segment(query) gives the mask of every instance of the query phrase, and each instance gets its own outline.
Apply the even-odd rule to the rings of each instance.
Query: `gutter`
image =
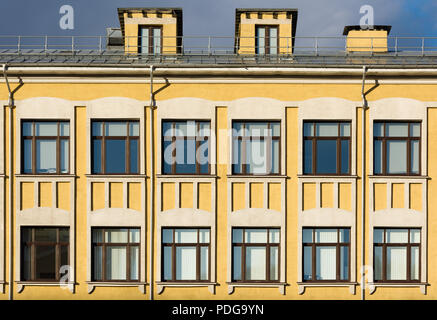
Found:
[[[366,117],[366,111],[368,108],[368,104],[366,99],[365,88],[365,84],[367,68],[366,66],[363,66],[362,73],[362,88],[361,92],[362,100],[362,155],[361,153],[362,161],[362,168],[361,191],[361,210],[362,208],[361,217],[361,280],[361,300],[365,300],[365,289],[366,285],[365,283],[366,279],[365,272],[365,194],[366,160]]]

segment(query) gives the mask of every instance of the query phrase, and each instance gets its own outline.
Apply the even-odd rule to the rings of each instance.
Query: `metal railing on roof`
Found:
[[[190,57],[200,63],[212,62],[210,58],[223,58],[224,63],[230,59],[263,58],[269,60],[286,61],[300,56],[308,60],[312,57],[355,57],[360,55],[369,56],[376,56],[437,57],[437,37],[336,37],[280,37],[267,39],[258,37],[196,36],[162,37],[149,38],[145,40],[141,37],[73,36],[0,36],[0,56],[46,56],[69,57],[74,56],[89,57],[93,56],[118,57],[124,61],[137,58],[148,59],[164,59],[168,62]]]

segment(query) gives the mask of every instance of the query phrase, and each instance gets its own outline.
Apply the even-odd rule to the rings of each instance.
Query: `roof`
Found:
[[[344,27],[343,35],[348,35],[348,33],[352,30],[382,30],[387,31],[387,35],[388,34],[390,33],[392,27],[388,25],[380,25],[366,26],[354,25],[350,25]]]

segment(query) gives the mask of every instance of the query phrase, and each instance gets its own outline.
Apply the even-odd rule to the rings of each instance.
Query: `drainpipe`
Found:
[[[7,66],[5,63],[2,68],[3,73],[8,90],[9,94],[8,104],[9,110],[9,173],[9,242],[8,246],[9,250],[9,300],[13,300],[13,264],[12,243],[13,239],[12,234],[13,230],[12,225],[13,210],[12,209],[13,200],[12,191],[12,180],[13,172],[12,168],[13,162],[13,139],[12,132],[13,117],[12,112],[14,103],[13,98],[13,93],[10,87],[7,75]]]
[[[362,100],[362,155],[361,153],[362,161],[362,165],[361,194],[361,205],[362,209],[361,216],[361,300],[365,300],[365,237],[365,184],[366,168],[365,164],[366,160],[366,130],[365,112],[368,108],[367,102],[365,94],[365,84],[367,67],[363,65],[362,88],[361,92]]]
[[[154,67],[152,64],[150,67],[150,106],[149,104],[150,112],[150,132],[149,136],[150,152],[150,209],[149,226],[150,230],[149,245],[149,255],[150,277],[150,300],[153,300],[153,293],[154,261],[153,256],[154,244],[154,234],[153,230],[154,226],[154,187],[155,182],[154,163],[154,132],[153,128],[154,120],[153,110],[155,110],[156,106],[154,98],[153,87],[153,75]]]

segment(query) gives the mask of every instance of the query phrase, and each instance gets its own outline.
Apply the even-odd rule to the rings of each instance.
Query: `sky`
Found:
[[[235,8],[297,8],[298,12],[297,36],[341,36],[345,25],[359,25],[361,17],[360,8],[364,5],[369,5],[373,7],[375,25],[392,25],[391,36],[437,36],[437,0],[268,0],[131,0],[1,0],[0,5],[0,11],[2,15],[0,22],[0,35],[37,35],[62,36],[91,35],[96,36],[105,35],[105,27],[119,27],[119,23],[116,8],[121,7],[181,7],[183,11],[183,19],[184,35],[203,36],[234,36]],[[63,5],[70,5],[74,10],[74,30],[62,30],[58,24],[62,16],[59,11]]]

